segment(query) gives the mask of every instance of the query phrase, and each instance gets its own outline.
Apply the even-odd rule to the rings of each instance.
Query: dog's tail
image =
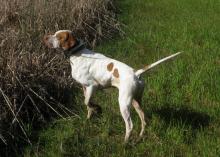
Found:
[[[178,52],[174,54],[159,60],[156,62],[146,66],[144,68],[140,69],[135,72],[135,75],[139,77],[140,75],[154,67],[161,63],[166,61],[180,54],[181,53],[183,52]]]

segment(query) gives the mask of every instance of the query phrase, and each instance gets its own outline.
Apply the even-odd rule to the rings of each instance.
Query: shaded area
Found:
[[[44,128],[47,127],[50,122],[58,118],[65,118],[71,116],[75,116],[78,111],[79,107],[80,106],[76,105],[75,98],[79,97],[80,91],[79,87],[77,85],[73,86],[66,87],[60,86],[53,81],[46,80],[37,80],[37,82],[33,82],[33,86],[35,83],[39,86],[30,88],[35,92],[38,93],[38,97],[34,94],[26,89],[28,91],[21,93],[20,98],[27,94],[31,97],[26,99],[25,103],[18,102],[19,108],[16,112],[17,117],[20,122],[16,121],[14,116],[9,112],[8,119],[4,121],[4,119],[0,121],[1,126],[0,130],[1,136],[5,138],[5,143],[0,139],[0,152],[1,156],[15,156],[19,154],[23,154],[24,149],[27,145],[31,146],[31,144],[35,144],[38,139],[40,131]],[[25,130],[26,136],[21,127],[22,125]]]
[[[156,114],[166,123],[167,127],[175,127],[180,126],[180,128],[186,128],[183,130],[184,141],[186,144],[190,144],[194,143],[195,139],[196,137],[197,139],[197,133],[201,131],[210,125],[212,119],[211,118],[208,114],[200,112],[195,111],[192,109],[186,107],[174,108],[176,107],[164,106],[166,107],[156,108],[151,111],[153,112],[151,113]]]
[[[189,126],[193,129],[197,129],[201,128],[206,127],[208,126],[211,120],[211,118],[208,114],[195,111],[191,109],[185,107],[183,108],[178,108],[178,109],[174,107],[168,107],[166,106],[164,107],[153,109],[153,113],[158,114],[160,118],[162,118],[165,122],[170,124],[172,122],[181,122],[181,123]]]

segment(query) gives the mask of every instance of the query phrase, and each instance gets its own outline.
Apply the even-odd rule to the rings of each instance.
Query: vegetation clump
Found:
[[[59,54],[54,51],[46,49],[42,43],[42,37],[47,33],[53,33],[58,30],[67,29],[72,30],[77,36],[85,41],[89,47],[93,47],[103,39],[111,39],[114,34],[120,32],[120,24],[116,19],[115,8],[112,0],[63,0],[65,1],[55,0],[51,1],[45,0],[15,0],[9,1],[5,0],[1,0],[0,13],[0,105],[0,147],[3,148],[7,145],[12,145],[12,142],[20,141],[31,144],[31,128],[35,128],[53,116],[65,117],[74,114],[73,110],[69,110],[64,104],[68,103],[68,93],[72,93],[71,86],[74,82],[70,76],[70,68],[69,64],[64,58],[62,53]],[[18,149],[15,144],[14,151]],[[7,149],[7,151],[13,147]]]

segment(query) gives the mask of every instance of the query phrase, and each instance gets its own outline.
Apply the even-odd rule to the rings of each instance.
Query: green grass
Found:
[[[127,145],[123,144],[125,128],[119,110],[117,99],[118,91],[115,89],[110,89],[98,92],[95,96],[95,101],[102,105],[103,113],[101,117],[95,117],[91,120],[86,120],[86,108],[83,103],[83,96],[76,97],[75,103],[78,107],[78,113],[82,118],[72,118],[68,120],[58,120],[54,122],[40,133],[38,141],[31,147],[26,148],[25,156],[59,157],[61,156],[68,157],[89,156],[94,157],[149,156],[161,157],[170,156],[200,156],[215,157],[220,155],[220,41],[220,0],[153,0],[126,0],[117,3],[121,11],[119,17],[120,21],[126,24],[124,30],[126,33],[125,37],[106,42],[97,48],[97,51],[128,64],[137,69],[138,69],[163,57],[179,51],[185,52],[171,62],[163,64],[157,67],[143,76],[146,83],[145,93],[143,99],[143,108],[148,119],[147,123],[146,132],[143,139],[138,140],[138,134],[140,130],[140,122],[137,115],[132,108],[132,117],[134,125],[131,142]]]

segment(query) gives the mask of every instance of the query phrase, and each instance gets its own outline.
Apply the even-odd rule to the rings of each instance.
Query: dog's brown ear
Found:
[[[76,43],[76,39],[71,32],[60,32],[60,33],[56,35],[57,39],[59,40],[60,46],[62,49],[67,50],[74,46]]]

